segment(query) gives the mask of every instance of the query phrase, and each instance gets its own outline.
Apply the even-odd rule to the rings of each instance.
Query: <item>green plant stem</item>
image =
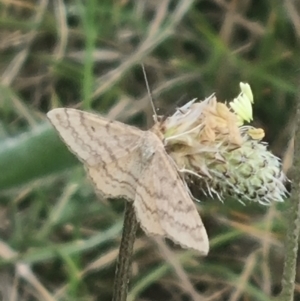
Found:
[[[126,301],[127,297],[129,279],[130,277],[132,256],[137,227],[137,221],[133,205],[133,202],[126,201],[124,220],[122,236],[117,263],[114,283],[113,292],[113,296],[112,301]]]
[[[294,299],[295,278],[296,274],[296,268],[298,247],[298,243],[300,227],[300,100],[298,100],[297,108],[296,121],[295,137],[294,146],[294,159],[293,166],[291,170],[292,189],[290,201],[290,205],[287,214],[287,218],[288,226],[287,230],[286,243],[285,258],[283,275],[282,282],[282,290],[277,300],[284,301],[293,301]]]

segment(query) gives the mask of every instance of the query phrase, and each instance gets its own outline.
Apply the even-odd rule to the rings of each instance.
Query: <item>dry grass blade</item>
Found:
[[[236,283],[234,292],[231,295],[228,300],[229,301],[239,301],[245,289],[245,287],[249,282],[249,280],[252,275],[254,269],[257,262],[257,252],[254,252],[247,258],[244,269]]]
[[[44,14],[47,8],[48,2],[48,0],[40,0],[40,4],[37,8],[37,12],[34,18],[33,22],[36,28],[35,28],[29,33],[28,32],[27,42],[27,46],[19,52],[3,73],[0,79],[0,83],[5,86],[9,86],[13,81],[21,69],[29,53],[31,45],[37,33],[36,29],[38,27],[42,20]]]
[[[47,301],[56,301],[56,300],[39,280],[32,271],[28,264],[23,263],[18,261],[15,265],[16,272],[17,276],[22,278],[29,284],[34,288],[35,292],[39,297],[41,299]],[[2,241],[0,241],[0,255],[2,258],[7,260],[15,258],[19,255],[14,251],[6,244]]]
[[[107,74],[98,79],[96,86],[100,87],[93,92],[93,97],[98,97],[106,91],[120,79],[125,73],[128,69],[137,64],[140,63],[143,58],[160,43],[164,41],[174,33],[175,28],[193,3],[193,0],[187,0],[178,2],[176,9],[170,14],[168,18],[168,22],[166,26],[162,28],[161,27],[157,28],[157,24],[153,27],[153,31],[151,31],[151,35],[147,36],[135,52],[122,63],[115,69],[111,71]],[[170,1],[166,0],[161,3],[162,7],[164,7]],[[160,17],[160,5],[157,9],[157,13]],[[160,18],[158,18],[158,23],[160,23]]]
[[[195,289],[183,267],[176,255],[166,244],[161,238],[155,238],[155,240],[164,259],[166,261],[171,265],[175,272],[178,278],[181,282],[182,289],[191,297],[191,299],[195,301],[206,300],[205,297],[195,290]]]

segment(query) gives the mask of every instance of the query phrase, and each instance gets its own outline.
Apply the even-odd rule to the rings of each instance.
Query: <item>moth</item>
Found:
[[[101,116],[69,108],[58,108],[50,111],[47,116],[63,140],[69,148],[84,164],[88,175],[98,192],[107,198],[117,198],[122,197],[133,203],[137,218],[142,228],[147,234],[167,237],[184,248],[191,248],[205,255],[209,252],[209,243],[206,231],[188,190],[178,172],[175,164],[164,148],[163,135],[156,130],[156,126],[146,131],[115,121],[109,120]]]

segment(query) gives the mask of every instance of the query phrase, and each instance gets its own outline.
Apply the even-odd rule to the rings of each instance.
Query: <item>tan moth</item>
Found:
[[[165,150],[162,135],[156,129],[156,125],[148,131],[143,131],[137,128],[93,114],[69,108],[58,108],[50,111],[47,115],[49,119],[71,151],[84,163],[88,174],[95,187],[104,197],[111,198],[123,197],[133,202],[137,218],[142,228],[147,234],[164,236],[169,238],[183,247],[198,250],[203,256],[209,252],[209,243],[206,231],[188,190],[178,172],[174,162]]]

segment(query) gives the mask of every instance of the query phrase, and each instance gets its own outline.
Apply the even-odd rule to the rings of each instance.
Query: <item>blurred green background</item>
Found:
[[[144,63],[158,114],[171,114],[176,107],[196,97],[201,100],[215,92],[220,101],[230,100],[239,93],[239,82],[249,82],[254,93],[254,125],[263,128],[272,152],[283,159],[284,170],[287,172],[292,160],[290,141],[293,129],[294,109],[298,91],[300,58],[300,3],[296,1],[246,0],[204,0],[200,1],[92,0],[84,1],[42,0],[36,1],[0,0],[0,258],[0,300],[111,300],[115,262],[121,235],[124,201],[99,199],[87,179],[83,167],[62,143],[45,117],[45,113],[54,107],[73,107],[91,111],[146,129],[152,126],[152,112],[140,63]],[[208,199],[197,204],[210,238],[211,251],[205,259],[194,252],[183,250],[171,243],[149,238],[140,229],[135,245],[132,276],[128,300],[267,300],[280,292],[283,264],[286,217],[284,213],[289,201],[267,207],[255,203],[244,206],[235,200],[221,201]],[[300,298],[300,285],[296,283],[296,298]]]

